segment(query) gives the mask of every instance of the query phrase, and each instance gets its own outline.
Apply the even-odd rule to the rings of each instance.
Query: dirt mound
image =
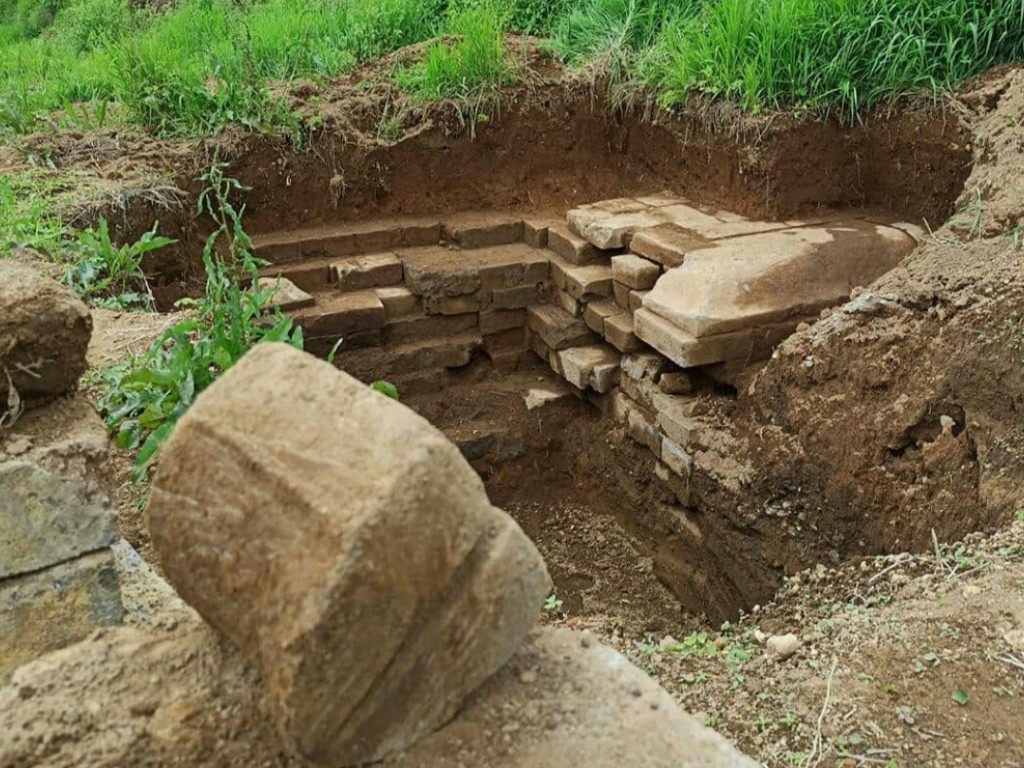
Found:
[[[930,547],[932,527],[944,540],[1002,524],[1024,503],[1024,420],[1020,417],[1024,401],[1024,275],[1016,242],[996,227],[989,238],[959,241],[953,228],[943,230],[893,270],[841,308],[823,313],[823,319],[788,340],[764,370],[746,385],[749,396],[740,398],[740,421],[756,448],[760,473],[755,501],[744,504],[752,514],[770,509],[776,499],[788,499],[793,515],[779,524],[763,524],[814,542],[816,559],[826,551],[869,552]],[[981,136],[993,125],[1000,125],[999,144],[1004,148],[1024,140],[1024,128],[1015,125],[1024,97],[1024,78],[1016,70],[978,88],[998,95],[980,106],[974,125]],[[982,160],[966,185],[965,199],[983,185],[987,191],[981,205],[1001,222],[1015,223],[1024,212],[1015,160],[1007,168],[992,158]]]

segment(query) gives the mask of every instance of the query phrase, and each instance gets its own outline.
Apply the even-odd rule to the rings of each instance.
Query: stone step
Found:
[[[548,280],[549,264],[545,252],[520,243],[469,250],[462,250],[439,247],[397,250],[397,254],[404,266],[406,286],[416,294],[424,297],[441,296],[462,296],[534,286]]]
[[[795,318],[791,321],[700,338],[696,337],[646,308],[641,308],[633,315],[635,332],[639,338],[682,368],[688,368],[734,360],[744,360],[751,362],[767,358],[773,349],[794,331],[798,323],[812,318]]]
[[[621,355],[606,344],[593,344],[585,346],[577,346],[558,350],[552,349],[549,356],[549,362],[553,370],[579,390],[590,389],[602,394],[610,392],[619,382]]]
[[[445,223],[443,229],[443,238],[464,249],[476,249],[522,242],[524,238],[524,223],[521,218],[517,218],[501,213],[471,213],[450,217]]]
[[[568,348],[591,344],[597,340],[583,320],[575,318],[560,307],[551,305],[539,305],[528,308],[527,321],[529,329],[551,350],[558,351]]]
[[[611,296],[613,279],[611,265],[592,265],[578,266],[556,255],[550,257],[550,277],[553,287],[565,291],[576,300],[586,302]]]
[[[608,255],[597,248],[585,239],[573,233],[565,225],[552,225],[547,228],[546,247],[568,262],[580,266],[592,264],[607,264],[609,259]]]
[[[334,261],[330,266],[330,282],[336,284],[341,291],[349,291],[397,285],[403,282],[403,264],[393,252],[386,252],[349,257]]]
[[[713,240],[780,229],[811,222],[770,222],[750,220],[737,214],[689,204],[686,200],[659,197],[656,204],[645,204],[639,198],[627,204],[621,200],[609,201],[571,210],[567,215],[567,222],[571,231],[601,249],[632,247],[632,241],[642,233],[653,228],[670,225],[702,238]]]
[[[323,290],[330,285],[332,277],[332,259],[309,259],[293,263],[277,264],[262,268],[259,273],[262,279],[281,279],[286,280],[304,292],[311,293]]]
[[[277,265],[308,259],[323,259],[387,251],[402,247],[435,245],[441,241],[443,233],[442,223],[438,219],[429,217],[407,217],[401,218],[312,227],[253,237],[253,244],[256,255]]]
[[[303,328],[305,336],[312,339],[344,336],[348,334],[370,331],[379,331],[384,328],[386,317],[383,303],[372,289],[348,293],[329,293],[316,295],[316,305],[306,310],[302,310],[295,314],[295,322]]]
[[[633,254],[624,254],[612,257],[611,262],[613,278],[617,282],[624,284],[634,290],[649,290],[654,286],[661,272],[660,264]]]
[[[310,294],[297,287],[292,281],[282,277],[266,277],[258,279],[258,287],[261,292],[274,291],[267,304],[268,307],[279,309],[284,312],[289,312],[310,307],[316,304],[316,299]]]

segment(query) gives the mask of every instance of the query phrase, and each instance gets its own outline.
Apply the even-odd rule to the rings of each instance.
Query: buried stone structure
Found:
[[[684,506],[688,505],[690,476],[697,466],[727,488],[741,484],[749,469],[736,460],[736,440],[693,394],[694,378],[734,385],[749,364],[769,358],[774,348],[798,327],[888,271],[914,248],[922,232],[912,224],[876,222],[857,213],[836,213],[791,221],[757,221],[664,194],[606,201],[570,210],[564,221],[523,219],[496,214],[455,216],[445,221],[421,218],[279,233],[257,239],[258,252],[270,262],[263,284],[279,286],[279,302],[304,327],[311,351],[325,353],[341,343],[336,362],[359,379],[391,379],[406,396],[442,390],[479,356],[488,357],[498,372],[513,370],[526,355],[535,354],[578,393],[621,422],[633,438],[652,452],[658,474],[672,485]]]

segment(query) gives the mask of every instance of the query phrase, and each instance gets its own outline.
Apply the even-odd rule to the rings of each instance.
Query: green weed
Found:
[[[127,309],[138,308],[148,310],[153,309],[153,297],[142,268],[142,260],[146,254],[173,244],[178,241],[156,235],[158,223],[135,243],[116,246],[111,241],[107,221],[101,217],[98,227],[77,232],[75,241],[67,248],[76,257],[65,272],[64,281],[86,300],[101,306],[114,306]]]
[[[260,289],[258,278],[261,262],[253,255],[251,243],[242,226],[243,209],[236,209],[229,198],[242,188],[238,182],[224,176],[222,166],[216,164],[204,179],[207,186],[199,199],[198,212],[210,216],[218,226],[206,242],[203,258],[207,276],[205,296],[186,303],[195,310],[195,318],[183,321],[166,331],[146,354],[103,372],[104,393],[97,406],[121,447],[138,451],[135,478],[139,479],[196,396],[239,360],[252,346],[265,341],[286,342],[300,349],[304,346],[301,328],[293,327],[293,321],[269,305],[274,292]],[[217,248],[225,246],[227,253],[222,257]]]

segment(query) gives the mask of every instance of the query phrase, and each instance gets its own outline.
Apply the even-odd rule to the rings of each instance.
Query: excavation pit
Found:
[[[396,386],[403,401],[446,432],[488,483],[494,502],[507,508],[538,543],[552,566],[557,592],[569,614],[626,611],[637,628],[672,631],[685,612],[724,621],[772,594],[781,575],[770,551],[731,519],[703,513],[702,498],[719,487],[738,494],[753,471],[729,420],[737,386],[794,330],[890,269],[915,246],[919,229],[850,211],[779,221],[753,219],[661,193],[602,201],[570,209],[565,216],[528,217],[492,211],[434,218],[417,216],[278,232],[255,239],[256,252],[265,262],[261,285],[277,290],[273,300],[303,328],[306,348],[366,382],[386,381]]]

